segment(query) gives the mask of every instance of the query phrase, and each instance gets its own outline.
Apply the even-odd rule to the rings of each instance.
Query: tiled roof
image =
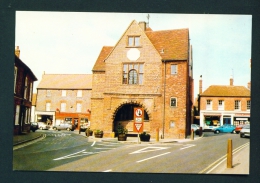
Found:
[[[226,85],[228,86],[217,85],[213,85],[209,87],[200,95],[203,96],[215,96],[232,97],[250,97],[250,90],[247,88],[243,86],[234,86]]]
[[[101,51],[92,70],[95,71],[105,71],[105,63],[104,61],[105,59],[112,50],[114,48],[111,46],[104,46]]]
[[[177,30],[173,30],[153,31],[146,31],[145,33],[164,60],[187,60],[188,58],[189,34],[189,30],[187,29],[175,29]],[[162,49],[164,53],[160,53],[162,52]]]
[[[39,84],[37,88],[38,89],[92,89],[92,75],[90,74],[44,74],[42,77],[42,79]]]

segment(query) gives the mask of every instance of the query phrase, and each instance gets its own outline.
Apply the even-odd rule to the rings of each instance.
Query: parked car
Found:
[[[221,133],[219,132],[224,133],[236,133],[235,130],[235,126],[233,125],[222,125],[222,126],[215,128],[212,129],[213,132],[217,134]]]
[[[38,125],[39,129],[43,130],[47,130],[51,127],[50,126],[46,124],[48,123],[42,122],[38,122]]]
[[[30,126],[30,130],[34,132],[38,129],[38,123],[36,122],[31,122]]]
[[[239,134],[241,130],[245,125],[246,124],[244,124],[236,126],[235,131],[238,135]]]
[[[63,130],[74,131],[75,127],[72,123],[66,122],[64,123],[60,123],[59,125],[53,126],[53,130]]]
[[[191,124],[191,131],[193,129],[194,132],[197,136],[199,134],[200,126],[196,124]]]
[[[246,137],[250,137],[250,125],[246,125],[241,129],[240,133],[240,137],[242,138]]]
[[[88,122],[86,122],[80,125],[80,131],[85,132],[87,128],[91,127],[90,126]]]

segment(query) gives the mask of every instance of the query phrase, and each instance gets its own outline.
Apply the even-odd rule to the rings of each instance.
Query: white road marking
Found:
[[[95,154],[97,152],[85,152],[85,150],[80,151],[69,155],[68,155],[58,158],[52,160],[59,160],[73,158],[73,157],[86,156],[91,154]]]
[[[94,146],[96,142],[97,141],[94,141],[91,146]]]
[[[109,169],[109,170],[102,171],[105,172],[111,172],[112,170],[113,169]]]
[[[116,149],[114,148],[93,148],[96,149]]]
[[[131,154],[144,153],[154,151],[163,150],[168,148],[170,147],[147,147],[133,152],[132,153],[128,153]]]
[[[181,150],[189,148],[194,146],[196,145],[189,144],[185,147],[180,149]]]
[[[136,161],[138,163],[148,160],[158,157],[171,153],[172,152],[168,152],[158,155],[148,158],[142,160]]]

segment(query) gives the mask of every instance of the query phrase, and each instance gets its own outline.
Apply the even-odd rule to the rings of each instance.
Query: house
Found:
[[[104,136],[108,136],[116,130],[119,123],[126,127],[130,133],[134,133],[134,127],[133,112],[135,107],[143,108],[144,112],[144,117],[143,130],[151,134],[155,138],[157,128],[159,128],[161,138],[185,138],[190,132],[193,95],[192,50],[189,40],[189,29],[183,29],[154,31],[143,22],[138,22],[133,20],[116,44],[115,46],[104,46],[101,51],[92,69],[93,74],[92,85],[91,108],[92,129],[100,129],[104,131]]]
[[[31,132],[30,131],[30,120],[32,103],[33,87],[34,81],[38,81],[34,74],[29,67],[25,64],[24,64],[20,58],[20,50],[18,45],[15,50],[14,69],[14,117],[13,121],[14,127],[14,135]]]
[[[202,90],[202,76],[200,79],[200,92],[198,101],[199,105],[200,117],[199,115],[200,122],[200,126],[205,130],[209,130],[215,126],[227,124],[231,124],[236,126],[240,124],[246,124],[250,123],[250,109],[251,105],[250,94],[250,89],[243,86],[237,86],[233,85],[233,77],[230,78],[230,85],[212,85],[207,88],[203,93]]]
[[[35,115],[35,119],[39,122],[45,122],[52,125],[57,125],[63,122],[72,122],[78,128],[79,124],[84,122],[90,120],[91,105],[90,105],[92,85],[92,74],[46,74],[44,73],[40,82],[37,88],[37,94]]]

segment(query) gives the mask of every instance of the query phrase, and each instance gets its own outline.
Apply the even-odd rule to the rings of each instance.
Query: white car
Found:
[[[196,124],[191,124],[191,131],[193,128],[194,133],[198,135],[199,134],[200,126]]]
[[[240,131],[240,137],[242,138],[246,137],[250,137],[250,125],[247,125],[243,126],[243,127]]]
[[[51,127],[50,126],[46,124],[48,123],[42,122],[38,122],[38,125],[39,129],[43,130],[47,130]]]

